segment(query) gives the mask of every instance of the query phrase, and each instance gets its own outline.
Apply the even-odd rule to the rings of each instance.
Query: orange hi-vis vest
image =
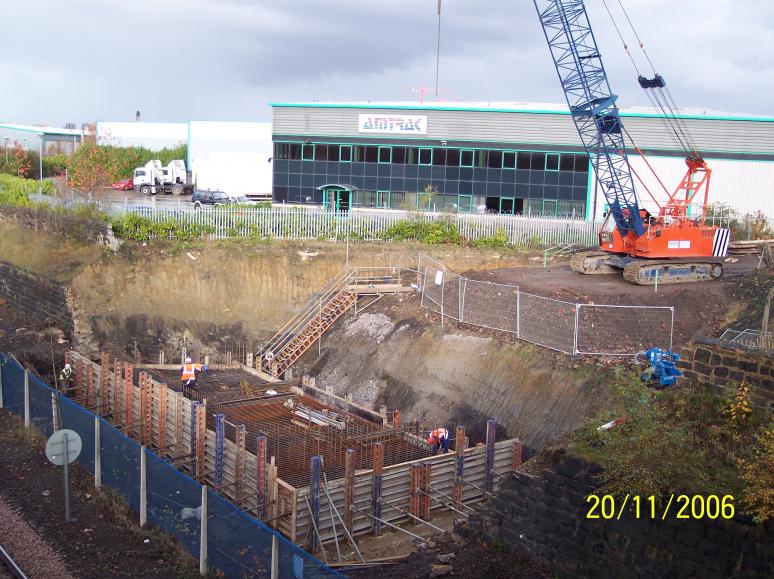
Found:
[[[440,428],[433,430],[430,434],[435,440],[440,442],[444,438],[448,439],[448,430],[444,428]]]
[[[182,367],[181,381],[185,382],[196,379],[196,372],[201,371],[202,367],[200,364],[184,364],[183,369]]]

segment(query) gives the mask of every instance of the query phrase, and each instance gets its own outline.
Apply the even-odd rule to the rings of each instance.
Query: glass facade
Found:
[[[336,207],[421,208],[440,211],[483,212],[518,214],[541,214],[581,217],[585,215],[589,175],[589,160],[586,154],[474,148],[406,146],[379,143],[337,144],[275,141],[273,163],[273,197],[276,203],[321,204],[334,209],[331,199],[340,200],[342,189],[347,193],[348,202],[336,203]],[[335,196],[317,188],[335,185]]]

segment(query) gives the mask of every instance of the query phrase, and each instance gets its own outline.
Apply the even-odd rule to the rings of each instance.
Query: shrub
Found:
[[[147,241],[153,238],[166,238],[184,241],[190,241],[201,238],[215,231],[214,227],[171,218],[164,221],[155,222],[148,218],[134,213],[128,213],[111,219],[111,223],[117,236],[138,241]]]
[[[37,194],[40,188],[45,195],[53,195],[55,192],[55,187],[53,183],[49,181],[42,181],[21,178],[5,174],[0,174],[0,204],[5,204],[21,206],[28,206],[32,204],[29,194]]]
[[[492,248],[499,247],[505,247],[509,245],[509,242],[504,227],[497,227],[495,234],[492,236],[486,236],[480,237],[473,241],[473,245],[476,247],[488,247]]]

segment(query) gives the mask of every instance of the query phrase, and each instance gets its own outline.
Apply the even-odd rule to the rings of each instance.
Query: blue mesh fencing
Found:
[[[133,510],[139,511],[140,465],[140,457],[141,445],[127,437],[103,419],[101,419],[100,431],[102,470],[102,482],[122,494]]]
[[[3,399],[4,407],[16,415],[23,416],[24,408],[24,370],[13,359],[3,356],[1,364],[2,370],[2,375]]]
[[[147,512],[149,521],[168,533],[176,536],[192,554],[198,555],[200,539],[201,497],[201,485],[189,477],[178,471],[168,463],[151,452],[146,450],[147,488]]]
[[[30,374],[29,379],[30,415],[31,424],[37,427],[37,429],[47,437],[53,433],[53,403],[52,394],[56,394],[54,390],[44,383],[36,376]]]
[[[61,414],[62,428],[73,430],[80,435],[82,442],[82,450],[77,460],[84,468],[93,474],[94,470],[95,440],[94,439],[94,415],[78,405],[64,396],[60,395],[59,400],[59,405]]]
[[[272,537],[277,536],[279,548],[278,555],[279,577],[297,579],[342,576],[296,546],[287,539],[212,491],[208,489],[208,563],[228,577],[270,577],[272,556]],[[146,480],[148,521],[177,538],[195,557],[199,554],[201,526],[201,485],[146,449]],[[133,510],[139,511],[141,445],[125,435],[102,418],[98,418],[100,425],[100,438],[103,483],[123,496]],[[95,415],[59,393],[58,403],[63,427],[78,432],[84,445],[78,460],[83,467],[93,473],[95,449],[94,427]],[[0,367],[4,407],[17,415],[24,415],[24,369],[12,359],[0,353]],[[30,374],[29,385],[31,424],[49,436],[53,430],[52,388]]]

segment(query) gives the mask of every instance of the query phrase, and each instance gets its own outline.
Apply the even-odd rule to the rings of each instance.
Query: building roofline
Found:
[[[503,103],[495,103],[497,106],[487,107],[475,105],[431,104],[363,103],[281,103],[269,102],[269,106],[273,108],[313,108],[368,109],[443,111],[484,112],[524,114],[570,115],[569,110],[526,107],[522,108],[518,107],[507,108],[502,106]],[[774,117],[746,115],[720,114],[678,114],[675,118],[683,120],[741,121],[754,122],[774,122]],[[628,111],[621,108],[620,113],[622,117],[637,118],[662,118],[662,115],[655,113]]]

